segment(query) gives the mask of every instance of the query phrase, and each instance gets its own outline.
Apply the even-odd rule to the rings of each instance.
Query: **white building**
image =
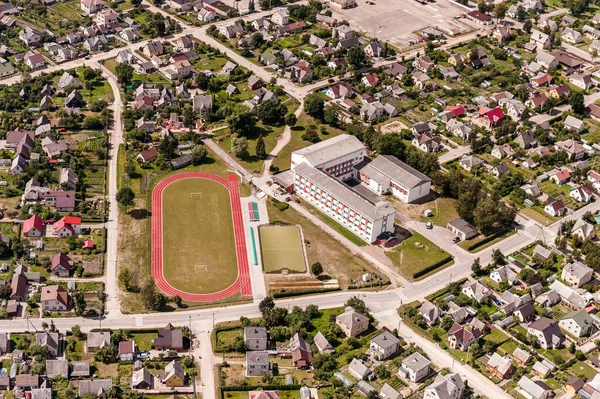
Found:
[[[430,193],[431,185],[431,179],[420,172],[394,157],[389,155],[380,155],[376,159],[360,168],[358,172],[361,183],[367,187],[372,191],[380,195],[390,193],[405,203],[410,203],[420,199],[426,196]]]

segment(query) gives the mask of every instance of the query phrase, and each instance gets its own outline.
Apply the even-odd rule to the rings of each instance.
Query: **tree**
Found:
[[[529,34],[531,32],[532,28],[532,24],[531,19],[528,18],[524,23],[523,26],[523,30],[524,32]]]
[[[75,313],[80,316],[84,314],[86,307],[86,303],[84,297],[84,293],[81,291],[77,291],[72,295],[74,306]]]
[[[386,134],[379,136],[375,144],[375,148],[380,155],[392,155],[401,160],[405,160],[405,152],[406,146],[402,137],[402,136],[395,134]]]
[[[145,307],[150,310],[159,310],[165,306],[167,302],[167,298],[160,292],[157,289],[152,279],[148,279],[145,283],[141,290],[142,300]]]
[[[361,67],[365,64],[367,59],[362,47],[358,46],[356,47],[351,47],[348,51],[347,59],[349,64],[357,68]]]
[[[251,13],[255,12],[255,4],[254,0],[250,0],[248,6],[249,13]]]
[[[123,186],[117,193],[116,198],[117,202],[123,206],[127,209],[130,206],[134,204],[134,201],[135,195],[132,189],[128,186]]]
[[[273,298],[269,296],[267,296],[260,302],[259,306],[259,310],[264,317],[264,314],[271,310],[275,308],[275,304]]]
[[[120,63],[116,66],[115,70],[115,74],[119,83],[122,85],[126,85],[132,82],[133,74],[134,71],[132,66],[126,63]]]
[[[366,316],[369,314],[365,304],[363,300],[362,300],[357,297],[353,297],[349,299],[348,299],[344,306],[345,307],[351,307],[355,309],[358,312]]]
[[[127,161],[124,171],[130,178],[134,176],[136,172],[136,169],[134,164],[132,160],[131,159]]]
[[[101,348],[97,348],[94,352],[94,360],[101,363],[108,364],[117,362],[118,358],[118,353],[116,347],[112,345],[109,345]]]
[[[569,103],[571,106],[572,111],[579,115],[583,115],[585,112],[586,108],[584,100],[584,94],[581,92],[574,92],[569,99]]]
[[[174,302],[178,308],[181,308],[182,302],[182,298],[180,296],[176,295],[173,299]]]
[[[127,292],[131,287],[131,279],[132,277],[131,272],[129,268],[124,267],[120,270],[118,278],[120,283]]]
[[[253,48],[259,48],[264,42],[264,38],[262,33],[261,32],[257,32],[252,35],[250,43]]]
[[[267,124],[272,124],[281,120],[284,118],[287,111],[287,109],[283,104],[275,105],[272,103],[267,101],[262,103],[258,108],[257,112],[258,118],[262,121]]]
[[[492,261],[497,265],[503,265],[505,262],[504,256],[500,249],[494,249],[492,252]]]
[[[231,150],[234,155],[241,159],[248,157],[249,153],[248,152],[248,140],[244,137],[236,137],[232,139],[231,144]]]
[[[311,269],[312,273],[317,277],[322,274],[323,270],[323,269],[322,265],[318,262],[312,264]]]
[[[454,322],[454,320],[449,316],[445,316],[442,320],[440,326],[440,327],[446,331],[449,331],[452,326],[453,326]]]
[[[91,115],[89,115],[84,118],[83,123],[83,127],[87,129],[101,129],[103,126],[103,124],[99,117]]]
[[[324,112],[324,121],[328,124],[332,126],[337,126],[338,122],[339,122],[338,107],[330,104],[325,107]]]
[[[391,374],[386,364],[381,364],[374,368],[374,373],[377,378],[383,380],[390,378]]]
[[[166,159],[171,159],[175,155],[177,148],[178,143],[175,139],[171,138],[165,138],[165,139],[161,141],[158,148],[158,152],[163,155]]]
[[[208,154],[208,152],[204,145],[196,145],[191,151],[191,160],[193,165],[200,165],[206,158]]]
[[[256,147],[255,151],[256,153],[256,157],[260,159],[265,159],[267,155],[264,141],[262,135],[260,135],[256,143]]]
[[[473,262],[471,266],[472,273],[477,276],[481,272],[481,268],[480,259],[478,256]]]
[[[252,132],[255,129],[257,120],[253,114],[249,112],[241,112],[237,113],[234,113],[226,118],[226,122],[228,125],[230,132],[235,133],[242,136],[246,136]]]
[[[291,113],[287,115],[286,114],[285,121],[286,125],[293,127],[295,126],[297,122],[297,118],[295,114]]]
[[[508,9],[508,6],[505,4],[507,3],[502,2],[497,4],[494,9],[494,14],[496,19],[499,20],[504,18]]]
[[[315,94],[312,94],[305,97],[304,108],[307,114],[317,119],[322,119],[324,112],[324,100],[319,96]]]

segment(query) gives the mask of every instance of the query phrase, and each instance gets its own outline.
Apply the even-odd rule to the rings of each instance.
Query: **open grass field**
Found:
[[[284,271],[302,273],[306,271],[303,245],[301,237],[299,226],[290,226],[272,225],[270,226],[261,226],[259,229],[261,251],[264,271],[267,273],[280,273]]]
[[[168,283],[175,288],[190,293],[212,293],[225,289],[234,283],[237,277],[237,264],[229,193],[226,187],[214,181],[194,178],[174,181],[165,188],[163,195],[163,264],[164,276]]]
[[[391,259],[394,265],[398,267],[400,273],[406,277],[412,279],[413,274],[428,267],[433,264],[441,261],[450,255],[423,236],[411,230],[412,235],[408,238],[404,240],[391,251],[386,251],[386,255]],[[435,269],[433,273],[438,272],[444,267],[451,265],[453,262],[450,261],[439,268]],[[423,278],[428,275],[424,275],[419,278]]]

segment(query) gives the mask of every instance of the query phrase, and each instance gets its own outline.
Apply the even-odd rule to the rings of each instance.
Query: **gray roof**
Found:
[[[477,229],[472,225],[465,220],[461,218],[448,222],[448,226],[449,225],[464,233],[468,234],[473,233],[477,233]]]
[[[110,345],[110,340],[111,334],[109,330],[105,332],[91,332],[87,334],[87,348],[96,348],[105,346]]]
[[[254,327],[250,326],[248,327],[244,327],[244,338],[247,339],[267,339],[267,332],[265,327]]]
[[[112,388],[112,379],[99,379],[95,380],[84,380],[80,381],[79,386],[79,397],[82,397],[88,393],[96,397],[102,392],[106,392]]]
[[[399,339],[394,336],[393,334],[388,331],[383,331],[382,333],[372,339],[371,341],[379,346],[384,349],[395,345],[399,343]]]
[[[268,352],[264,351],[251,351],[246,353],[246,363],[249,364],[259,364],[257,365],[265,364],[269,363],[269,359]]]
[[[323,334],[319,331],[315,336],[313,341],[317,348],[320,353],[332,353],[336,351]]]
[[[431,362],[421,354],[418,352],[416,352],[401,361],[404,368],[412,370],[416,372],[423,369],[430,367]]]
[[[579,278],[583,277],[591,271],[593,271],[592,269],[581,262],[577,261],[576,262],[570,263],[566,265],[565,264],[564,271],[565,271],[570,274]]]
[[[390,155],[380,155],[364,167],[367,168],[374,169],[392,180],[398,182],[408,188],[413,188],[432,180],[428,177],[405,163]]]
[[[52,399],[52,389],[50,388],[37,388],[31,390],[31,399]]]
[[[351,362],[349,366],[349,369],[353,370],[354,372],[364,378],[365,377],[372,373],[372,372],[361,360],[354,358]]]
[[[46,360],[46,374],[48,378],[53,378],[59,376],[66,378],[70,377],[69,376],[69,369],[67,360]]]
[[[536,382],[532,380],[525,376],[524,376],[519,380],[518,385],[519,389],[527,393],[533,399],[540,399],[549,388],[547,385],[540,381]]]
[[[295,173],[299,174],[313,182],[344,202],[350,208],[360,213],[364,216],[370,219],[378,219],[384,215],[389,215],[395,212],[389,203],[385,202],[380,202],[375,205],[368,201],[344,184],[332,178],[323,172],[310,166],[303,162],[295,168]]]
[[[446,399],[450,398],[457,397],[456,392],[461,392],[464,388],[464,384],[461,378],[458,373],[451,373],[444,376],[438,374],[432,384],[425,388],[425,391],[429,391],[431,390],[435,391],[438,399]]]
[[[73,361],[71,365],[72,366],[71,377],[88,377],[90,374],[90,365],[89,360],[85,360],[83,361]]]
[[[136,388],[139,384],[144,383],[148,384],[150,386],[154,385],[153,384],[153,377],[151,373],[146,369],[145,368],[141,368],[133,373],[132,378],[132,387]]]
[[[387,399],[403,399],[403,395],[397,391],[392,387],[389,384],[385,383],[380,392],[380,395],[386,398]]]
[[[322,164],[348,154],[357,151],[364,150],[364,145],[356,137],[346,134],[342,134],[335,137],[312,145],[293,152],[303,156],[314,166],[317,167]]]

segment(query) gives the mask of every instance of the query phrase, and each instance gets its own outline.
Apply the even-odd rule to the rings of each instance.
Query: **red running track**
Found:
[[[156,284],[165,294],[172,296],[180,296],[183,300],[195,302],[212,302],[225,299],[239,292],[245,297],[252,297],[252,291],[249,272],[249,267],[238,181],[237,175],[229,175],[227,179],[216,175],[198,172],[188,172],[169,176],[158,183],[153,190],[152,197],[152,274]],[[238,276],[235,282],[226,289],[210,294],[197,294],[185,292],[172,287],[164,278],[163,269],[162,235],[163,231],[162,210],[163,192],[168,185],[175,181],[188,178],[199,178],[208,179],[220,183],[228,189],[230,196],[231,210],[232,214],[238,271]]]

